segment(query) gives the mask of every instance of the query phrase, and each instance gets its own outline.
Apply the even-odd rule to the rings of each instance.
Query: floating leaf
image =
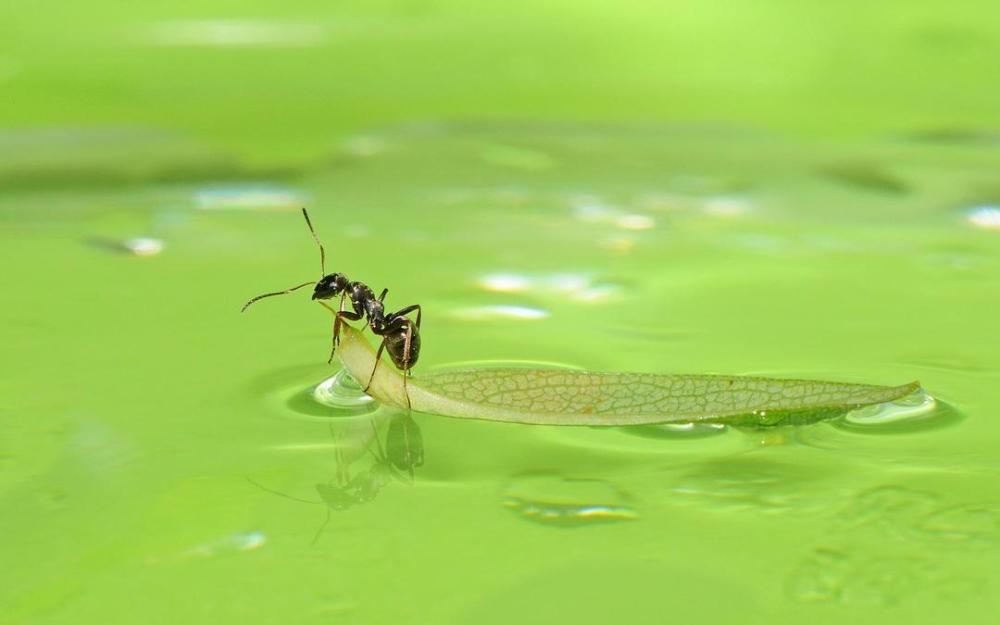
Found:
[[[430,374],[407,380],[405,391],[403,377],[387,358],[378,367],[367,392],[383,403],[406,409],[408,396],[412,410],[453,417],[554,425],[604,425],[613,426],[676,422],[724,423],[734,425],[800,425],[833,418],[860,407],[893,401],[919,391],[919,382],[893,387],[831,382],[714,375],[666,375],[643,373],[597,373],[584,371],[513,368],[482,368]],[[362,385],[368,382],[375,364],[375,350],[354,328],[345,328],[338,353],[344,366]]]

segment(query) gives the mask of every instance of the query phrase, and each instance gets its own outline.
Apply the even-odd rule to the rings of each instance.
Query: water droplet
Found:
[[[482,276],[479,280],[480,287],[488,291],[496,292],[513,293],[525,291],[532,287],[532,279],[527,276],[509,273],[495,273]]]
[[[972,225],[979,228],[989,230],[1000,230],[1000,205],[991,204],[974,207],[966,212],[966,219]]]
[[[142,257],[149,256],[155,256],[162,252],[165,246],[163,241],[159,239],[150,237],[137,237],[126,239],[117,239],[101,237],[93,237],[86,240],[89,245],[106,250],[118,253],[124,253]]]
[[[615,225],[622,229],[631,230],[646,230],[655,227],[655,220],[651,217],[647,215],[637,214],[623,214],[615,219]]]
[[[932,415],[937,407],[937,400],[921,389],[916,392],[892,402],[863,407],[847,413],[843,418],[845,422],[858,425],[875,426],[887,424],[905,420],[913,420],[926,418]]]
[[[469,321],[483,321],[501,319],[536,320],[548,317],[550,313],[539,309],[515,305],[489,305],[485,306],[466,307],[454,309],[448,313],[454,318]]]
[[[351,410],[373,408],[374,399],[363,392],[361,387],[346,369],[342,369],[333,376],[319,383],[313,390],[312,395],[316,402],[328,407]]]
[[[267,185],[237,185],[231,186],[206,188],[196,191],[193,199],[195,207],[201,210],[297,210],[307,203],[307,198],[304,194],[293,189]]]
[[[587,288],[574,294],[571,299],[574,301],[591,304],[598,304],[619,299],[621,288],[616,285],[608,284],[604,284]]]
[[[618,488],[607,481],[594,479],[572,479],[554,475],[537,474],[518,477],[505,491],[503,505],[527,521],[558,527],[578,527],[602,523],[634,520],[638,518],[636,511],[629,505],[627,496]]]
[[[725,424],[705,423],[667,423],[661,424],[634,426],[627,427],[622,430],[632,434],[651,438],[674,439],[692,439],[708,437],[726,433],[729,428]]]
[[[162,252],[164,248],[164,244],[162,240],[148,237],[137,237],[128,239],[123,242],[123,247],[130,252],[137,256],[153,256]]]
[[[267,540],[266,535],[258,530],[248,532],[237,532],[212,541],[197,545],[168,559],[176,559],[205,558],[223,556],[235,553],[255,550],[263,547]]]
[[[671,501],[677,503],[689,503],[723,511],[742,510],[753,510],[765,513],[781,513],[810,514],[829,507],[828,493],[822,486],[823,474],[817,469],[807,474],[803,469],[797,466],[758,459],[737,457],[703,462],[687,473],[678,476],[676,482],[670,487]]]

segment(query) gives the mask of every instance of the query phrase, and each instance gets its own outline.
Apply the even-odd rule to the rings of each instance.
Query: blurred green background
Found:
[[[416,120],[684,121],[739,125],[829,139],[902,133],[967,131],[994,127],[1000,107],[992,79],[1000,69],[1000,13],[992,2],[813,2],[738,0],[721,4],[690,1],[546,2],[208,2],[139,3],[6,2],[0,9],[0,119],[5,127],[116,125],[168,128],[238,156],[241,163],[284,167],[324,157],[336,135]]]

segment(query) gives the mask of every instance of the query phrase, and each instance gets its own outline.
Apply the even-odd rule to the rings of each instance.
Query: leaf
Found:
[[[436,373],[409,379],[404,385],[403,375],[385,358],[379,365],[367,393],[383,403],[407,409],[407,394],[413,410],[453,417],[554,425],[630,425],[676,422],[701,422],[737,425],[801,425],[835,417],[859,407],[893,401],[920,390],[918,382],[892,387],[831,382],[714,375],[665,375],[645,373],[600,373],[570,370],[545,370],[517,368],[484,368]],[[343,364],[363,387],[368,381],[374,366],[374,349],[355,329],[347,327],[344,332],[338,353]]]

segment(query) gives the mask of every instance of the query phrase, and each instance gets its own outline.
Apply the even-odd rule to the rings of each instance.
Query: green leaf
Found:
[[[918,382],[892,387],[831,382],[714,375],[664,375],[644,373],[599,373],[570,370],[544,370],[517,368],[484,368],[428,374],[406,381],[387,358],[382,360],[369,387],[368,393],[383,403],[407,409],[407,394],[413,410],[453,417],[554,425],[605,425],[612,426],[678,422],[701,422],[740,425],[800,425],[832,418],[863,406],[893,401],[921,390]],[[354,328],[345,328],[338,353],[344,366],[364,387],[375,368],[374,349]]]

